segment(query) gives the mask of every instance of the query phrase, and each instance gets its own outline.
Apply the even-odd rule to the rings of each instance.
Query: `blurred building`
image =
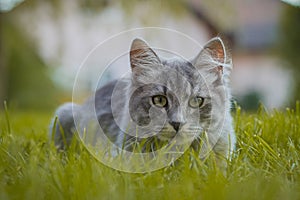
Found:
[[[222,11],[222,8],[216,8],[217,5],[208,4],[203,1],[191,0],[190,7],[195,16],[202,20],[206,21],[207,27],[210,31],[211,37],[219,33],[224,33],[230,41],[233,50],[234,68],[232,80],[233,91],[234,97],[242,101],[246,104],[255,104],[255,101],[260,100],[268,107],[270,108],[283,106],[287,101],[291,95],[292,90],[291,73],[284,68],[283,64],[274,53],[276,46],[278,37],[279,25],[282,10],[285,5],[281,2],[268,0],[262,1],[258,0],[246,1],[227,1],[230,5],[228,10]],[[227,12],[232,13],[227,17]],[[244,105],[249,107],[250,105]]]

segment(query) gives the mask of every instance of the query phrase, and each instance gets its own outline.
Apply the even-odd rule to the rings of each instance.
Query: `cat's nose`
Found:
[[[180,129],[183,125],[184,123],[173,121],[170,122],[170,123],[176,131],[177,132],[179,131],[177,130],[181,130]]]

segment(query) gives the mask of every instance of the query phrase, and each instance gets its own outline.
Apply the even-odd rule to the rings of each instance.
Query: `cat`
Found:
[[[232,60],[228,48],[220,37],[215,37],[208,42],[192,60],[186,60],[178,56],[170,59],[165,59],[159,56],[144,40],[137,38],[132,41],[130,52],[131,75],[129,77],[113,81],[98,89],[94,95],[81,105],[67,103],[56,109],[57,123],[51,123],[50,137],[54,138],[55,145],[59,149],[67,148],[75,132],[86,132],[89,141],[95,145],[97,138],[91,132],[98,132],[98,129],[86,128],[94,116],[99,126],[106,136],[117,148],[132,151],[134,146],[144,138],[147,142],[141,144],[145,146],[150,143],[151,149],[143,148],[143,151],[155,151],[161,148],[158,144],[162,145],[175,138],[179,142],[188,141],[191,148],[201,149],[201,157],[205,156],[207,152],[211,150],[219,157],[228,158],[235,148],[236,138],[233,126],[233,122],[230,112],[231,99],[229,83],[232,66]],[[134,124],[128,128],[130,123]]]

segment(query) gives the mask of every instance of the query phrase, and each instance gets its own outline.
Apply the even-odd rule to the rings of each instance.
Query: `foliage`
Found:
[[[258,109],[256,108],[259,108],[261,102],[262,96],[258,91],[253,90],[240,97],[236,99],[239,105],[244,109],[248,111],[254,111]]]
[[[188,152],[180,159],[176,165],[154,172],[142,174],[130,174],[116,171],[105,166],[95,160],[81,145],[74,142],[67,152],[56,152],[53,143],[47,140],[47,128],[50,118],[49,114],[37,113],[18,113],[10,112],[8,118],[1,116],[0,127],[0,199],[64,199],[299,199],[300,195],[300,104],[298,103],[295,110],[288,109],[284,112],[279,111],[267,112],[261,107],[256,114],[249,115],[241,112],[240,108],[236,108],[235,121],[235,127],[238,138],[238,145],[235,153],[228,165],[226,176],[215,167],[213,156],[203,161],[199,160],[192,152]]]
[[[2,81],[6,80],[6,83],[0,83],[6,85],[6,91],[4,95],[9,102],[14,104],[18,107],[25,109],[29,108],[34,109],[49,109],[55,105],[55,94],[58,94],[58,90],[52,82],[49,76],[47,65],[42,60],[38,54],[32,40],[29,39],[24,32],[22,32],[13,19],[9,15],[13,13],[3,14],[2,22],[1,37],[0,39],[2,43],[3,53],[2,51],[5,61],[4,65],[5,73],[1,75],[7,76],[2,79]]]
[[[279,41],[279,54],[293,70],[295,82],[295,99],[300,99],[300,59],[299,55],[300,49],[300,8],[287,5],[285,8],[281,21],[280,33],[278,43]]]

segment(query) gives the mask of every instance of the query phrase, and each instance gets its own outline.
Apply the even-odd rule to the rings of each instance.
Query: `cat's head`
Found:
[[[231,66],[231,58],[221,38],[217,37],[209,41],[192,60],[186,60],[178,56],[171,59],[164,59],[158,56],[156,52],[151,48],[142,39],[135,39],[132,43],[130,53],[130,60],[132,72],[131,88],[132,90],[129,103],[129,110],[132,120],[142,128],[150,124],[157,133],[157,137],[162,140],[168,140],[179,134],[185,135],[189,134],[193,135],[208,129],[210,125],[215,125],[217,123],[222,123],[222,119],[229,108],[229,94],[228,85]]]

